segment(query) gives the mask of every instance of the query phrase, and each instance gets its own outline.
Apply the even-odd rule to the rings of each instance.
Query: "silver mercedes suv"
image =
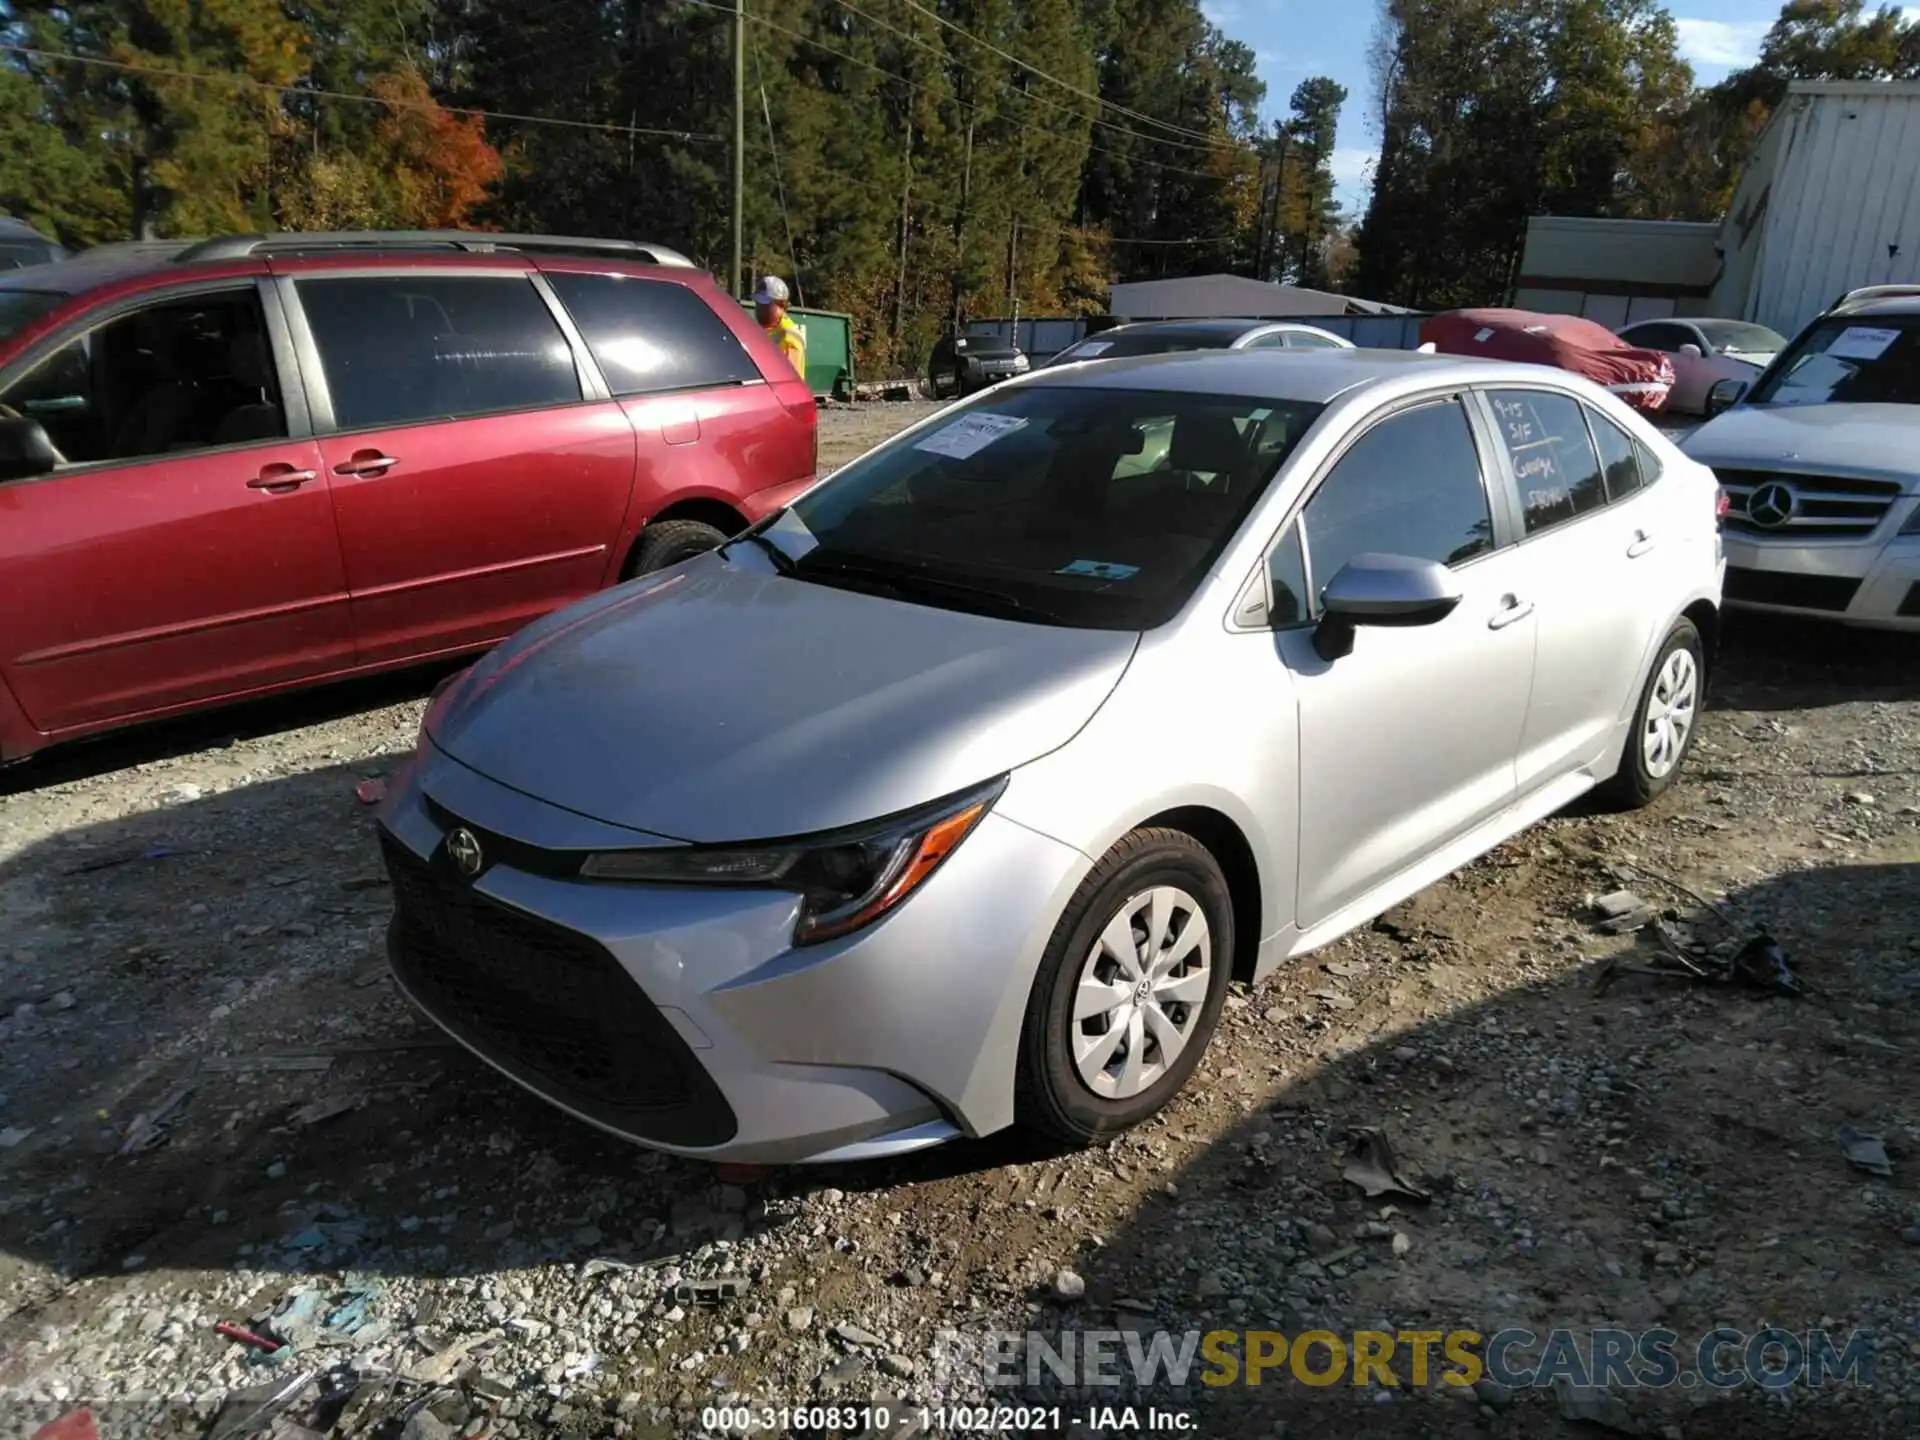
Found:
[[[1920,631],[1920,286],[1881,286],[1852,292],[1807,327],[1749,389],[1740,381],[1722,381],[1709,398],[1710,421],[1682,442],[1685,453],[1714,469],[1731,502],[1723,524],[1728,561],[1724,599],[1729,606],[1828,618],[1863,627]]]

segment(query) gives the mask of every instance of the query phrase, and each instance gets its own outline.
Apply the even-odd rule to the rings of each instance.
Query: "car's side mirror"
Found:
[[[1709,390],[1705,403],[1705,414],[1709,418],[1719,415],[1740,401],[1750,387],[1748,381],[1730,378],[1716,382]]]
[[[29,478],[54,472],[59,463],[59,454],[43,426],[38,421],[20,417],[0,417],[0,482]]]
[[[1701,347],[1693,342],[1685,342],[1678,348],[1678,354],[1695,358],[1701,358],[1703,354]]]
[[[1315,651],[1322,659],[1330,662],[1351,653],[1358,626],[1413,627],[1435,624],[1451,613],[1461,601],[1461,590],[1452,572],[1438,562],[1406,556],[1371,553],[1356,556],[1331,578],[1321,595],[1322,616],[1314,632]]]

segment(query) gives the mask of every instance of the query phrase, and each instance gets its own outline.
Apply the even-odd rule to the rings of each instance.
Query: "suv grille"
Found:
[[[397,905],[389,936],[390,962],[409,993],[441,1023],[530,1088],[614,1129],[637,1137],[688,1146],[718,1145],[732,1138],[737,1124],[729,1107],[684,1041],[608,952],[588,938],[481,896],[439,861],[423,862],[382,828],[380,838]]]
[[[1900,482],[1731,468],[1716,470],[1717,478],[1730,497],[1731,509],[1721,522],[1726,530],[1748,536],[1795,541],[1812,538],[1850,537],[1863,539],[1877,527],[1901,489]],[[1757,514],[1751,502],[1760,494],[1763,503]]]

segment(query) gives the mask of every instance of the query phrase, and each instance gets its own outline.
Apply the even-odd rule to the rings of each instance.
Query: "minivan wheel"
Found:
[[[1214,1033],[1230,980],[1234,947],[1233,917],[1227,882],[1212,855],[1191,836],[1169,829],[1141,829],[1123,838],[1082,881],[1056,927],[1030,995],[1020,1051],[1015,1108],[1021,1122],[1058,1140],[1079,1145],[1138,1124],[1163,1108],[1188,1080]]]
[[[1650,803],[1674,785],[1691,747],[1703,706],[1705,677],[1704,649],[1698,629],[1684,617],[1675,624],[1658,652],[1640,698],[1616,775],[1601,788],[1602,798],[1620,809],[1638,809]]]
[[[629,567],[627,578],[632,578],[659,570],[712,549],[727,539],[725,533],[711,525],[695,520],[667,520],[650,525],[643,531]]]

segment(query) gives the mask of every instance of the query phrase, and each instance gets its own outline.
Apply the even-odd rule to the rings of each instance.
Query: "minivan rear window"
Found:
[[[707,303],[685,285],[628,276],[550,272],[547,279],[573,318],[615,396],[750,383],[763,379],[744,347]]]

